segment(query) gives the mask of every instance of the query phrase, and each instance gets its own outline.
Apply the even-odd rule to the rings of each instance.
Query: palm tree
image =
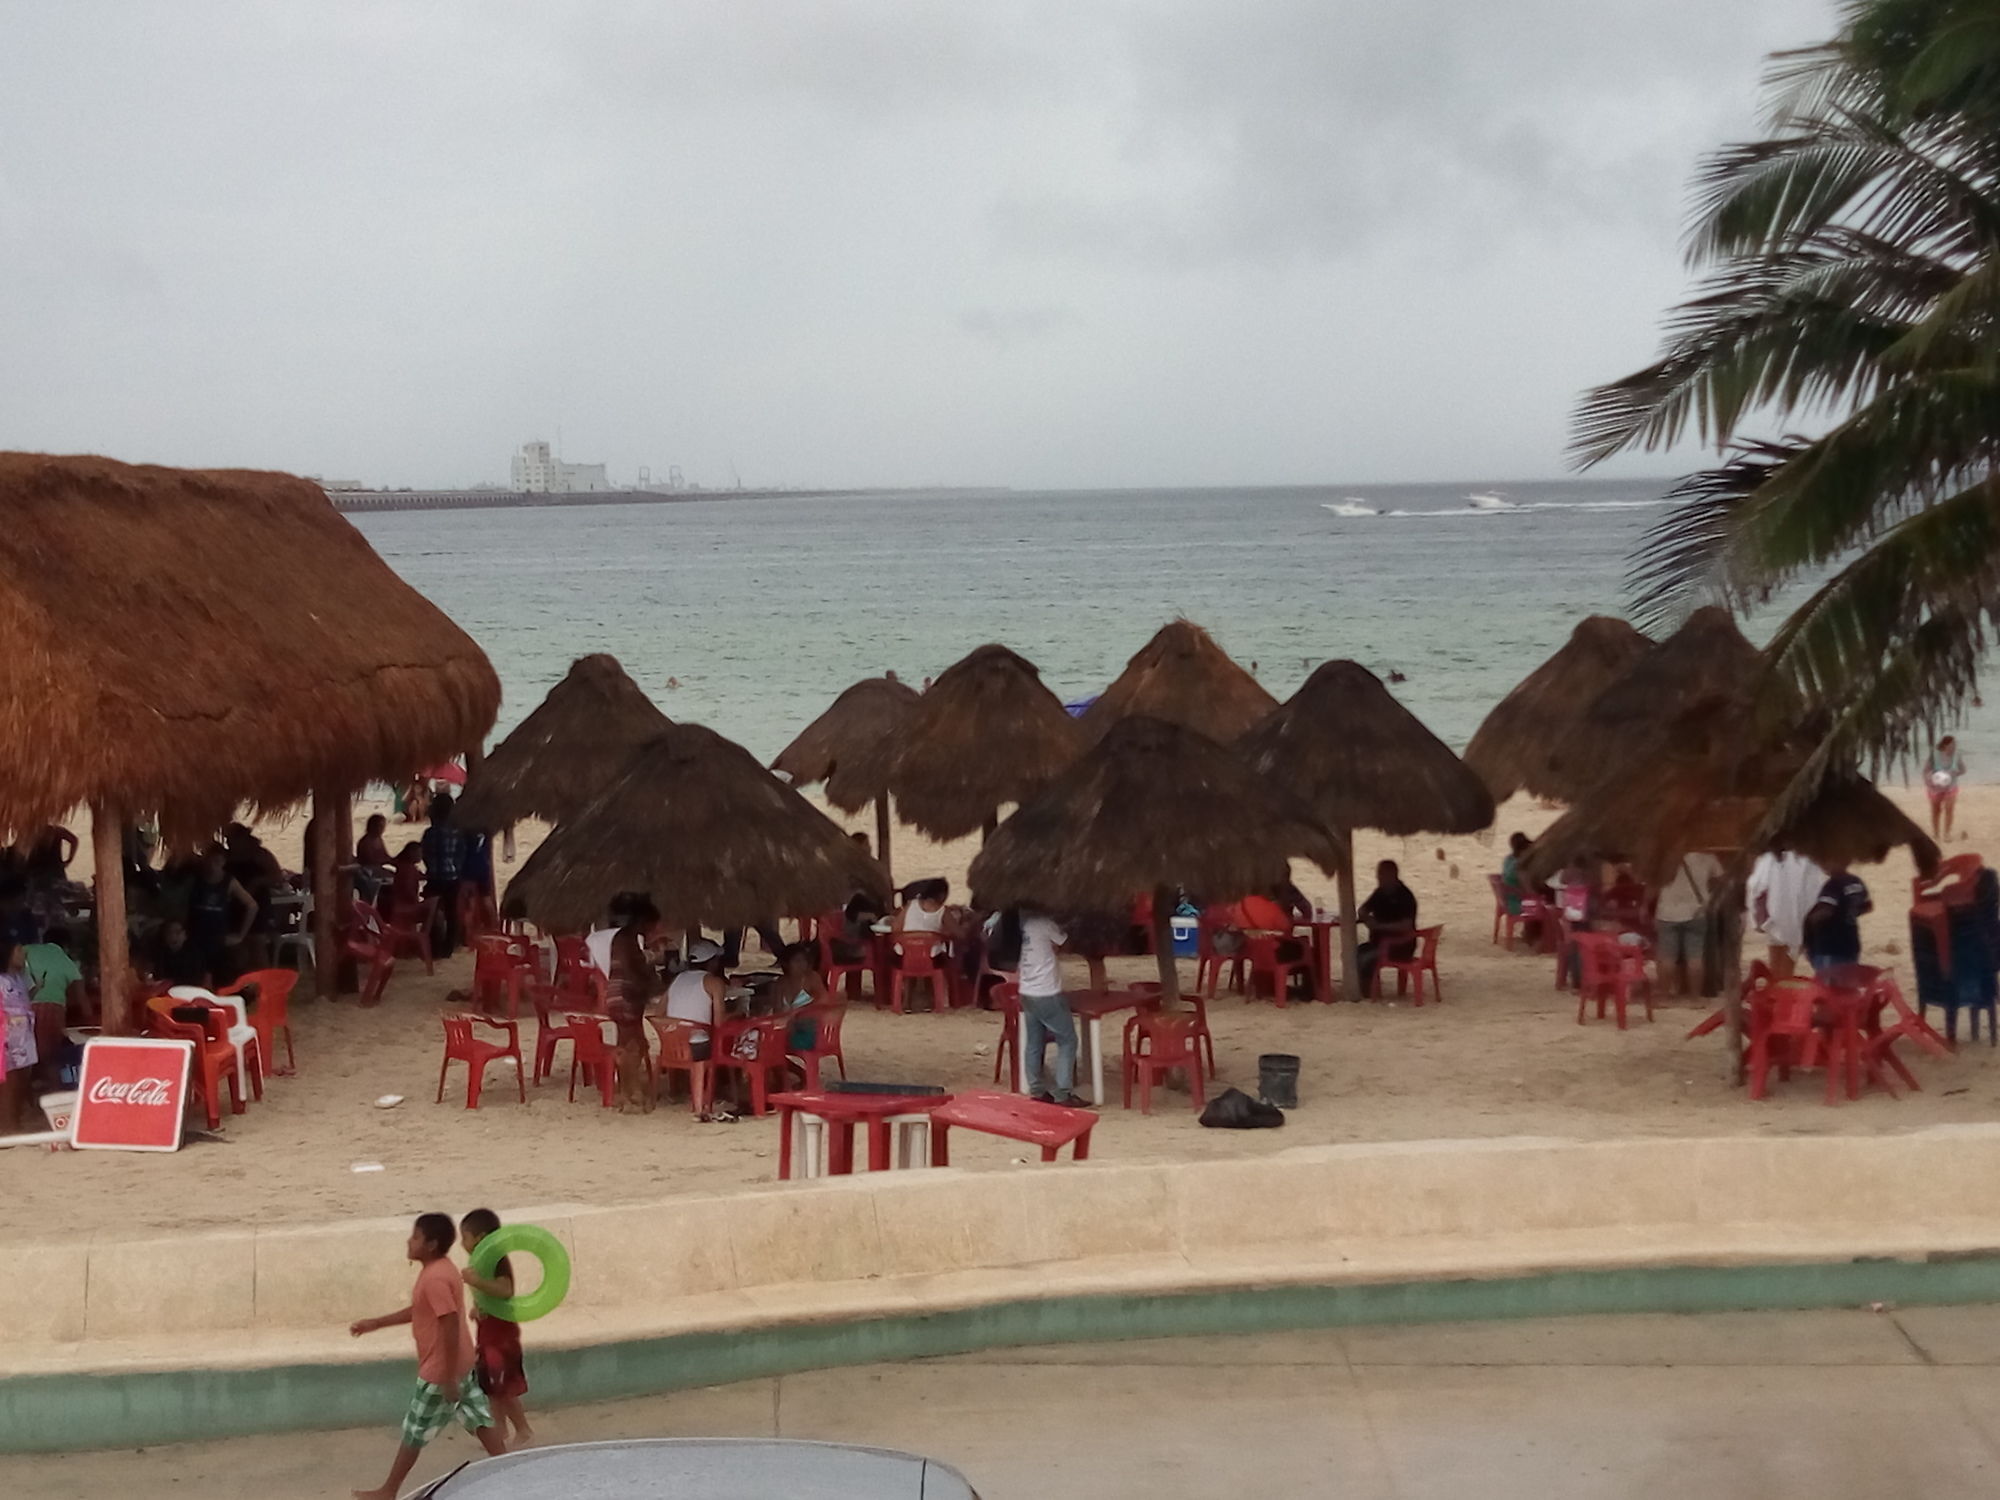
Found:
[[[1626,450],[1665,448],[1691,434],[1717,453],[1715,465],[1684,480],[1634,557],[1633,584],[1643,624],[1666,624],[1696,604],[1718,600],[1739,610],[1768,600],[1789,583],[1819,580],[1769,642],[1770,670],[1808,705],[1815,747],[1777,816],[1843,768],[1903,759],[1974,693],[1981,653],[2000,612],[2000,0],[1860,0],[1847,6],[1833,41],[1771,59],[1765,139],[1720,150],[1699,171],[1688,258],[1702,276],[1693,297],[1668,314],[1663,354],[1652,366],[1587,394],[1577,418],[1572,451],[1584,467]]]

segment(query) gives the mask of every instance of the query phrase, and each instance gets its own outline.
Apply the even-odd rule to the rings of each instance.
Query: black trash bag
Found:
[[[1232,1087],[1206,1105],[1199,1118],[1200,1125],[1211,1128],[1242,1129],[1276,1128],[1285,1125],[1284,1112],[1275,1106],[1263,1103]]]

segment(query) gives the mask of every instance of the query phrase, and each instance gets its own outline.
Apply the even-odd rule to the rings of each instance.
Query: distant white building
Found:
[[[511,461],[512,489],[517,492],[545,494],[573,494],[607,492],[614,488],[606,475],[606,465],[568,463],[554,457],[547,441],[525,443]]]

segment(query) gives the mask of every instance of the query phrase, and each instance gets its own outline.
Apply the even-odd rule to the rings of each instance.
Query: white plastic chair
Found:
[[[268,1071],[268,1063],[262,1056],[258,1035],[248,1021],[246,1004],[242,996],[220,996],[198,986],[176,986],[168,990],[169,999],[195,1001],[229,1010],[236,1018],[227,1030],[227,1038],[234,1047],[238,1097],[244,1100],[251,1099],[245,1049],[257,1052],[260,1076]]]
[[[299,892],[295,903],[287,899],[285,905],[296,905],[298,926],[280,934],[274,946],[273,961],[281,964],[288,947],[296,950],[295,966],[301,974],[316,970],[316,947],[313,930],[314,901],[310,891]]]

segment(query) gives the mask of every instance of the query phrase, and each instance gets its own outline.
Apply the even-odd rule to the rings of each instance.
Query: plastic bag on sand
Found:
[[[1232,1087],[1206,1105],[1199,1118],[1200,1124],[1209,1128],[1243,1129],[1275,1128],[1285,1125],[1283,1110],[1254,1099],[1240,1090]]]

